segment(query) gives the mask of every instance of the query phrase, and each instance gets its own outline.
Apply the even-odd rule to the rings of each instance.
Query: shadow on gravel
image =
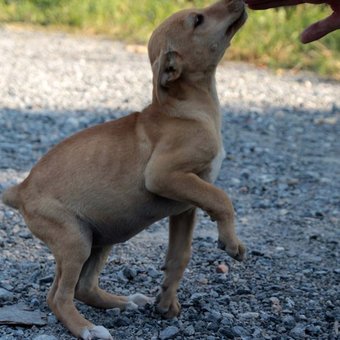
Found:
[[[231,195],[237,214],[239,234],[248,247],[248,259],[242,264],[237,264],[226,257],[222,251],[216,249],[216,227],[201,212],[193,244],[193,255],[179,292],[184,310],[178,320],[162,321],[150,307],[137,313],[112,311],[104,312],[81,306],[82,311],[93,321],[110,328],[117,338],[128,339],[141,337],[156,338],[170,327],[178,338],[201,339],[214,335],[216,339],[236,338],[249,339],[335,339],[339,333],[340,303],[338,293],[340,278],[339,258],[340,220],[340,118],[335,109],[328,111],[301,111],[272,106],[265,110],[243,110],[227,107],[223,108],[223,127],[224,145],[227,153],[217,184]],[[20,111],[2,108],[0,112],[0,192],[5,180],[15,181],[37,161],[52,145],[79,130],[126,114],[128,112],[106,109],[65,112],[24,110]],[[46,248],[37,240],[32,238],[19,215],[0,204],[0,245],[2,256],[0,263],[0,286],[8,292],[5,304],[22,301],[34,308],[49,313],[44,299],[53,274],[53,261]],[[115,248],[101,279],[103,287],[122,295],[137,291],[154,296],[161,281],[160,267],[163,263],[159,253],[165,253],[166,245],[166,229],[164,220],[126,243]],[[24,330],[8,327],[4,331],[8,339],[31,338],[40,332],[35,329]],[[44,332],[68,339],[63,328],[50,317]],[[220,263],[226,263],[229,268],[227,274],[218,273],[216,269]]]

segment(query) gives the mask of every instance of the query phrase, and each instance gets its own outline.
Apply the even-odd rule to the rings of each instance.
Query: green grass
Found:
[[[165,18],[177,10],[194,6],[200,7],[213,2],[204,0],[73,0],[0,0],[0,22],[16,22],[55,27],[76,31],[82,31],[87,33],[104,34],[114,38],[136,43],[146,43],[153,29]],[[312,70],[322,75],[340,79],[340,31],[335,32],[316,42],[304,45],[299,42],[299,35],[303,28],[329,14],[329,10],[326,6],[303,5],[294,8],[262,11],[249,11],[249,18],[247,24],[237,35],[227,56],[227,59],[247,61],[260,65],[264,65],[276,69]]]

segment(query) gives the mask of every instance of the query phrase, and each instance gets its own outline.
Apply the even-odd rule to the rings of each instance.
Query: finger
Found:
[[[246,0],[246,2],[251,9],[259,10],[273,8],[285,6],[292,6],[304,3],[307,1],[299,0]]]
[[[331,32],[337,29],[340,29],[340,17],[339,13],[333,13],[333,14],[326,18],[320,21],[313,24],[303,31],[303,32],[300,37],[301,42],[305,44],[319,39]]]

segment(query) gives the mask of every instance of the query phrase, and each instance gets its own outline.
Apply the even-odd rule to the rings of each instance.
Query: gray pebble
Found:
[[[296,323],[295,319],[294,317],[290,315],[287,315],[282,318],[283,325],[289,329],[291,329],[295,327]]]
[[[232,328],[232,332],[233,332],[235,336],[237,336],[241,337],[249,335],[248,331],[243,327],[239,326],[235,326],[233,327]]]
[[[292,330],[291,328],[290,334],[293,338],[300,339],[304,339],[306,336],[306,331],[305,333],[306,327],[304,324],[298,323]]]
[[[51,314],[53,315],[48,315],[47,320],[48,325],[54,325],[58,323],[58,321],[55,315]]]
[[[238,315],[239,318],[245,320],[251,319],[255,319],[259,318],[260,314],[256,312],[244,312],[246,313],[242,313]]]
[[[185,327],[184,334],[187,336],[193,336],[195,333],[195,329],[193,325],[189,325],[186,329]]]
[[[136,276],[137,275],[136,270],[135,270],[132,268],[128,266],[125,266],[123,270],[123,275],[124,275],[126,279],[131,280],[133,280]]]
[[[57,337],[51,335],[47,335],[43,334],[33,338],[33,340],[58,340],[58,338],[55,338]]]
[[[14,297],[14,294],[11,292],[3,288],[0,288],[0,303],[4,303],[13,301]]]
[[[159,335],[159,337],[161,340],[170,339],[174,338],[180,331],[176,326],[168,326],[168,327],[161,331]]]

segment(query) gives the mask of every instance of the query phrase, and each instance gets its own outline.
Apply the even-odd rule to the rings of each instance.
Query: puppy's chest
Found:
[[[222,163],[226,155],[223,145],[221,145],[221,146],[218,153],[212,161],[210,166],[209,181],[212,183],[214,183],[217,179],[221,169]]]

